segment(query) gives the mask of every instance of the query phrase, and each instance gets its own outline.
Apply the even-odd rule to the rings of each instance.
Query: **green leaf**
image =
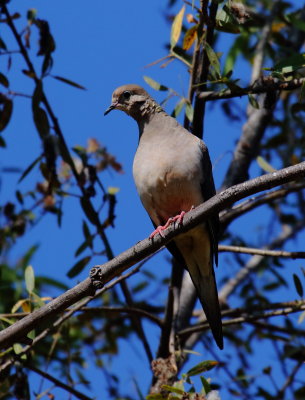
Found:
[[[92,236],[90,232],[89,228],[85,220],[83,220],[83,225],[82,227],[84,236],[86,240],[91,240]]]
[[[206,42],[205,45],[205,50],[211,65],[214,69],[217,76],[219,79],[221,76],[220,69],[220,65],[219,60],[216,54],[210,45]]]
[[[227,55],[224,68],[224,74],[226,75],[228,72],[233,70],[238,55],[243,53],[243,51],[246,52],[246,50],[248,43],[248,37],[245,35],[239,35],[230,49]]]
[[[26,336],[32,340],[36,337],[36,334],[35,330],[31,330]]]
[[[181,112],[185,104],[185,99],[183,98],[184,99],[180,99],[176,105],[174,110],[173,111],[171,115],[172,117],[177,118]]]
[[[69,288],[68,286],[63,283],[61,282],[63,281],[53,279],[49,277],[43,276],[39,276],[41,277],[37,277],[36,280],[37,284],[41,284],[45,285],[52,286],[59,289],[63,291],[67,291]]]
[[[35,19],[36,19],[37,13],[37,9],[33,8],[27,11],[27,19],[30,25],[31,24],[32,24]]]
[[[9,86],[9,82],[5,75],[0,72],[0,82],[4,87],[8,88]]]
[[[193,122],[193,118],[194,112],[193,107],[190,103],[186,103],[186,105],[185,112],[186,116],[191,123]]]
[[[33,292],[35,285],[35,279],[33,267],[30,265],[26,267],[25,272],[25,280],[26,288],[29,294],[30,294]]]
[[[162,389],[166,390],[170,392],[182,395],[185,393],[184,391],[178,388],[167,385],[162,385]]]
[[[94,235],[91,235],[89,228],[86,222],[86,221],[83,220],[83,227],[82,227],[85,240],[77,249],[75,253],[75,255],[76,257],[80,255],[85,249],[89,247],[92,249],[93,247],[93,243]]]
[[[256,99],[253,95],[249,93],[248,96],[249,102],[253,108],[258,109],[260,108],[258,103]]]
[[[303,101],[304,97],[305,99],[305,81],[303,81],[302,84],[299,95],[299,100],[300,102]]]
[[[305,66],[305,53],[300,53],[302,54],[295,54],[289,57],[283,59],[274,66],[273,68],[269,69],[270,70],[284,74],[291,73]]]
[[[119,187],[115,187],[111,186],[107,188],[107,193],[110,195],[115,196],[120,190],[120,188]]]
[[[22,193],[18,190],[16,190],[15,195],[19,203],[22,205],[24,204]]]
[[[303,287],[301,281],[297,275],[295,274],[293,274],[293,278],[295,287],[298,294],[301,298],[303,298],[304,290],[303,292]]]
[[[27,70],[22,70],[22,73],[31,78],[34,79],[36,76],[34,72]]]
[[[17,343],[14,343],[13,346],[14,351],[16,355],[20,354],[22,352],[23,348],[21,345],[22,344]]]
[[[52,77],[55,79],[56,79],[72,86],[83,90],[88,90],[85,87],[69,79],[59,76],[49,75]]]
[[[88,162],[88,156],[87,152],[85,148],[81,146],[74,146],[72,149],[81,159],[84,165],[85,163],[85,166]]]
[[[0,36],[0,48],[4,50],[7,50],[7,47],[5,43]]]
[[[12,100],[1,94],[0,97],[0,131],[3,131],[9,122],[12,114],[13,108],[13,104]]]
[[[211,391],[211,387],[209,382],[202,376],[200,376],[200,378],[205,394],[207,394]]]
[[[305,32],[305,24],[304,20],[300,18],[300,14],[297,14],[297,15],[294,13],[290,14],[285,16],[285,17],[290,23],[293,27],[304,32]]]
[[[50,131],[50,127],[48,117],[46,112],[43,108],[39,107],[35,107],[33,110],[33,117],[35,125],[40,136],[42,138],[46,137],[49,133]]]
[[[96,211],[94,209],[90,201],[86,198],[82,197],[80,200],[81,204],[82,207],[85,213],[85,214],[89,220],[95,226],[98,220],[98,215]]]
[[[305,319],[305,311],[303,311],[299,316],[298,320],[298,324],[301,324]]]
[[[229,7],[228,7],[226,3],[223,8],[218,10],[216,16],[216,29],[224,32],[231,33],[235,34],[240,33],[240,29],[239,29],[237,20],[233,17]]]
[[[61,156],[63,160],[64,161],[71,167],[74,163],[70,153],[69,152],[68,148],[65,145],[61,139],[59,142],[59,144],[58,149]]]
[[[50,129],[50,127],[47,114],[45,110],[40,107],[40,103],[42,99],[43,95],[43,90],[41,81],[40,83],[39,81],[36,85],[32,98],[32,107],[33,119],[37,130],[41,138],[45,138],[49,133]]]
[[[148,85],[154,89],[158,91],[167,91],[168,89],[167,87],[157,82],[151,78],[147,76],[143,76],[143,78]]]
[[[31,246],[24,255],[21,259],[20,262],[21,267],[25,269],[29,264],[35,254],[39,248],[39,245],[36,244],[36,245]]]
[[[75,257],[77,257],[86,250],[89,246],[90,243],[92,246],[92,241],[85,240],[77,249],[74,254]]]
[[[156,394],[150,394],[146,396],[146,400],[165,400],[165,398],[162,394],[158,393]]]
[[[29,173],[42,158],[42,155],[40,156],[31,163],[22,174],[18,181],[18,183],[22,182],[22,181]]]
[[[194,367],[189,370],[186,374],[188,377],[197,375],[210,370],[212,369],[220,363],[218,361],[210,360],[206,360],[208,361],[204,361],[198,364]]]
[[[6,147],[6,143],[2,136],[0,136],[0,147],[5,148]]]
[[[67,276],[70,278],[72,278],[78,275],[85,267],[89,262],[91,260],[91,256],[86,256],[88,257],[85,257],[80,260],[68,271]]]
[[[275,71],[274,70],[271,74],[272,77],[275,78],[276,78],[282,81],[285,81],[285,77],[282,73]],[[267,69],[265,68],[265,70],[269,70]]]
[[[32,293],[32,298],[35,302],[35,309],[41,308],[41,307],[45,305],[45,302],[41,299],[42,298],[35,293]]]
[[[175,16],[174,20],[172,24],[170,41],[171,47],[172,48],[174,48],[178,41],[180,37],[182,27],[182,23],[185,10],[185,5],[183,5],[183,6],[176,16]]]
[[[243,91],[243,89],[239,86],[238,86],[236,82],[240,81],[238,79],[234,80],[231,80],[226,77],[222,79],[222,82],[234,93],[239,93]]]
[[[276,169],[272,167],[272,165],[266,161],[263,157],[259,156],[256,159],[257,162],[260,167],[266,172],[271,173],[276,171]]]

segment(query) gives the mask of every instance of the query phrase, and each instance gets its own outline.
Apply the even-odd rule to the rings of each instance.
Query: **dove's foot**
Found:
[[[183,211],[178,215],[177,215],[174,217],[170,217],[164,226],[159,226],[150,234],[149,238],[152,239],[155,235],[160,234],[160,236],[164,238],[165,237],[163,231],[167,229],[172,223],[178,222],[178,226],[182,225],[184,216],[185,216],[186,212],[184,211]],[[193,205],[191,209],[195,208],[193,207]]]
[[[159,226],[150,234],[149,238],[152,239],[155,235],[160,234],[160,236],[164,238],[165,237],[163,233],[163,231],[167,229],[169,225],[170,226],[173,223],[174,219],[175,218],[169,218],[165,225],[163,226]]]

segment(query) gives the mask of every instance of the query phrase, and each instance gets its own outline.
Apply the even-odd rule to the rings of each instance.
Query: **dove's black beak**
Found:
[[[116,107],[118,103],[119,102],[114,102],[116,103],[112,103],[109,107],[104,113],[104,117],[105,116],[111,111],[116,108]]]

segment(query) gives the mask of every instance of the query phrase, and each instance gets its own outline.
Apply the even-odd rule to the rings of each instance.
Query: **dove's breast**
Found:
[[[174,141],[170,141],[175,145],[168,146],[168,138],[157,134],[151,135],[150,138],[143,141],[143,137],[136,153],[133,165],[133,174],[135,182],[139,195],[144,206],[151,218],[156,225],[163,224],[171,217],[178,215],[183,211],[189,211],[192,206],[196,206],[204,201],[203,199],[200,185],[203,179],[201,162],[202,152],[198,141],[198,146],[190,146],[190,140],[198,140],[190,134],[182,132],[182,134],[178,134]]]

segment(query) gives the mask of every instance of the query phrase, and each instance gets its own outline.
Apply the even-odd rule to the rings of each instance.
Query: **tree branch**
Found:
[[[248,314],[238,317],[223,321],[221,325],[226,326],[245,323],[249,322],[250,323],[257,320],[261,319],[265,319],[270,317],[287,315],[305,310],[305,301],[297,303],[296,301],[294,307],[288,307],[276,310],[259,313],[255,313],[254,316],[252,311]],[[181,337],[186,336],[209,329],[209,326],[207,322],[204,322],[188,328],[184,329],[177,333]],[[235,312],[239,312],[236,310],[229,310]]]
[[[218,251],[221,252],[230,252],[257,255],[286,258],[297,259],[304,259],[305,257],[305,252],[298,252],[296,251],[292,252],[277,250],[260,249],[256,248],[252,248],[236,246],[224,245],[219,245],[218,247]]]
[[[265,256],[257,254],[250,258],[250,259],[244,267],[245,268],[240,269],[234,277],[228,280],[228,281],[222,288],[219,293],[219,297],[222,302],[226,303],[227,299],[235,290],[241,282],[245,280],[252,271],[256,270]],[[286,225],[282,233],[269,244],[262,250],[270,250],[274,248],[280,247],[290,238],[295,236],[297,232],[304,228],[305,224],[305,221],[300,221],[292,227]]]
[[[233,90],[229,89],[217,91],[202,92],[197,96],[206,101],[217,100],[221,100],[245,96],[251,94],[260,94],[269,92],[280,91],[290,91],[295,90],[301,88],[305,81],[305,78],[296,78],[288,81],[282,81],[277,78],[270,76],[266,76],[259,79],[249,86],[244,88],[237,88]]]
[[[280,188],[257,196],[249,199],[235,206],[220,213],[220,221],[223,228],[226,227],[234,220],[238,217],[259,206],[284,197],[290,193],[296,192],[305,188],[305,183],[296,183],[290,184]]]
[[[232,187],[218,194],[185,215],[183,226],[180,227],[170,226],[167,231],[164,238],[159,236],[155,237],[153,241],[149,239],[144,239],[131,248],[125,251],[113,259],[100,266],[93,268],[93,277],[96,283],[106,284],[114,278],[122,273],[136,263],[142,260],[167,243],[180,233],[185,232],[232,204],[236,201],[253,194],[297,179],[305,176],[305,161],[296,165],[268,174],[259,177]],[[0,332],[0,348],[4,348],[25,337],[27,333],[60,312],[64,310],[83,298],[87,296],[93,296],[95,291],[89,278],[88,278],[76,286],[26,317]]]
[[[103,312],[106,313],[131,314],[135,314],[139,316],[144,317],[148,319],[153,322],[160,327],[162,327],[163,323],[161,319],[150,313],[142,309],[133,307],[122,307],[102,306],[100,307],[81,307],[78,311],[82,313],[99,313]],[[5,318],[10,319],[8,318],[21,319],[31,314],[28,312],[20,312],[18,313],[0,313],[0,319]],[[76,313],[75,309],[68,308],[65,312],[69,312],[72,310]]]
[[[29,369],[52,382],[58,387],[60,387],[65,390],[69,393],[73,395],[77,398],[81,400],[92,400],[92,398],[87,396],[70,386],[62,382],[61,380],[57,379],[48,373],[39,369],[34,366],[29,364],[30,363],[25,363],[25,367]]]
[[[275,397],[277,399],[284,399],[284,395],[287,388],[290,387],[290,386],[294,379],[299,369],[304,365],[304,361],[303,360],[299,360],[292,370],[290,375],[288,376],[281,389],[280,389]]]
[[[35,345],[43,339],[50,333],[61,325],[73,315],[93,299],[99,296],[119,283],[123,280],[126,279],[138,271],[144,263],[145,263],[146,259],[138,264],[134,269],[119,277],[109,284],[105,286],[100,290],[96,292],[94,296],[85,298],[85,299],[79,302],[76,306],[56,320],[50,327],[45,329],[39,334],[34,338],[31,344],[24,347],[18,354],[19,358],[23,355],[28,353]],[[9,366],[13,364],[15,360],[11,359],[6,362],[0,366],[0,373],[6,370]]]
[[[198,96],[198,93],[196,93],[194,105],[194,112],[192,132],[201,139],[203,136],[204,125],[205,105],[206,105],[205,100]],[[205,41],[208,45],[212,46],[214,37],[214,30],[216,23],[216,17],[218,6],[218,1],[212,0],[209,7],[209,16],[207,22],[207,29],[206,34]],[[202,64],[198,66],[196,73],[196,79],[192,84],[198,84],[207,81],[210,63],[210,61],[206,50],[203,48],[201,55]],[[206,85],[200,87],[201,92],[202,91],[206,90]],[[205,4],[205,1],[201,0],[201,4]],[[202,6],[203,10],[205,8]],[[193,86],[193,90],[195,89]]]

